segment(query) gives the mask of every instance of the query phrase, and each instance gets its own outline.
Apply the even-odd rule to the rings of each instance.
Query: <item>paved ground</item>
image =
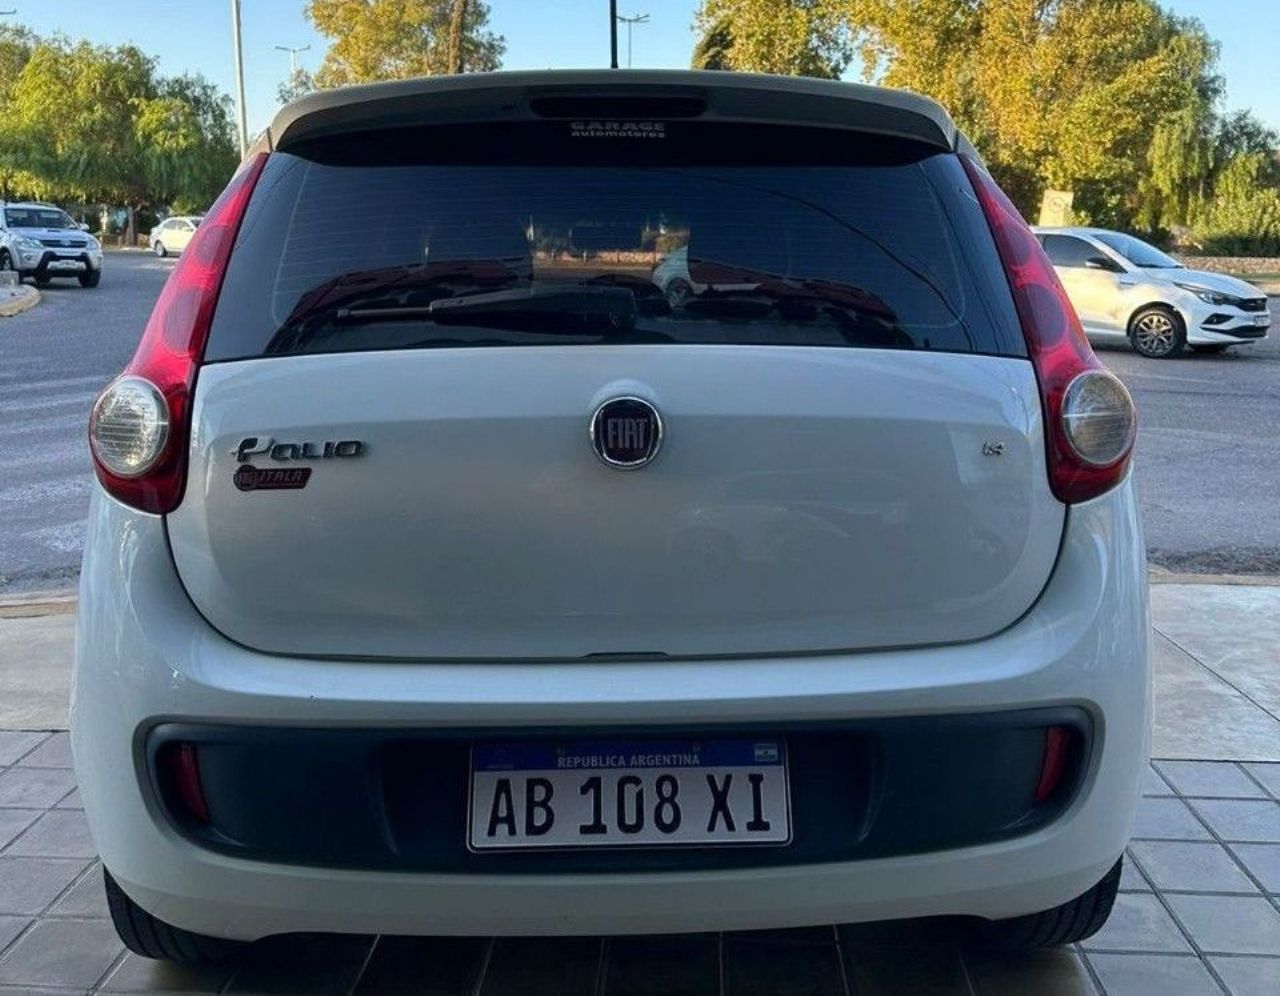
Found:
[[[0,320],[0,511],[0,591],[51,590],[75,586],[83,542],[85,516],[92,473],[86,441],[88,410],[95,395],[130,359],[155,298],[173,264],[141,253],[109,253],[99,289],[81,289],[76,281],[54,281],[43,292],[43,303],[25,314]]]
[[[296,936],[256,944],[237,962],[209,972],[181,971],[126,955],[106,921],[99,866],[79,805],[65,734],[12,729],[65,727],[72,614],[0,618],[0,732],[0,787],[0,993],[168,992],[524,994],[697,994],[1050,993],[1274,995],[1280,991],[1280,681],[1280,587],[1160,584],[1153,587],[1155,650],[1154,766],[1148,774],[1116,910],[1102,932],[1078,948],[1001,958],[970,950],[956,924],[893,924],[751,934],[549,940],[430,939]]]
[[[1104,930],[1081,946],[1014,957],[985,954],[966,948],[962,928],[950,923],[877,925],[741,934],[675,935],[655,938],[463,939],[295,935],[255,944],[240,960],[212,970],[182,970],[125,954],[107,919],[100,871],[74,788],[66,734],[0,733],[0,827],[0,993],[151,992],[350,994],[617,994],[850,994],[1105,993],[1111,996],[1221,994],[1248,996],[1280,993],[1280,764],[1158,760],[1149,772],[1117,904]]]
[[[38,309],[0,322],[0,515],[0,594],[73,587],[78,570],[91,472],[84,435],[90,401],[130,357],[153,301],[173,263],[136,253],[110,253],[102,287],[86,292],[73,282],[52,285]],[[1280,332],[1267,341],[1220,356],[1190,356],[1174,361],[1151,363],[1124,349],[1100,349],[1104,362],[1118,372],[1135,396],[1142,418],[1137,453],[1138,483],[1153,562],[1177,570],[1216,573],[1280,573],[1280,518],[1274,511],[1275,484],[1280,474]],[[1280,329],[1280,298],[1271,305]]]

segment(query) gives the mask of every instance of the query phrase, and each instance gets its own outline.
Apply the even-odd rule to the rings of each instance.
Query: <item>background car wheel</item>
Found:
[[[1180,354],[1186,345],[1186,336],[1181,318],[1174,312],[1159,305],[1140,310],[1133,318],[1130,324],[1130,337],[1136,351],[1149,358],[1171,358]]]
[[[1219,354],[1223,352],[1228,348],[1230,344],[1206,344],[1204,345],[1191,345],[1190,347],[1193,352],[1204,354]]]
[[[683,279],[674,279],[668,283],[664,293],[668,303],[673,309],[682,307],[689,299],[693,293],[691,285]]]
[[[1103,926],[1111,912],[1118,890],[1123,859],[1116,863],[1100,883],[1076,899],[1047,911],[1006,920],[991,921],[979,927],[977,940],[980,946],[1007,951],[1070,944],[1090,937]]]
[[[153,252],[157,257],[164,258],[167,254],[167,249],[162,242],[156,241],[153,245]]]
[[[0,249],[0,271],[6,271],[14,269],[11,257],[7,249]]]
[[[190,965],[225,960],[235,955],[246,947],[245,943],[210,937],[190,932],[167,924],[146,912],[129,898],[104,868],[104,881],[111,919],[119,937],[129,950],[144,957]]]
[[[97,270],[84,273],[79,275],[78,279],[81,286],[85,288],[94,288],[100,285],[101,277],[101,270]]]

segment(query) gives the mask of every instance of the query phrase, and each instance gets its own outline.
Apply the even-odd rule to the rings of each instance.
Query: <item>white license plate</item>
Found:
[[[48,269],[53,270],[80,270],[83,264],[77,260],[66,260],[56,259],[49,262]]]
[[[789,843],[791,835],[789,795],[785,743],[777,738],[685,741],[585,741],[561,743],[476,745],[471,752],[471,794],[468,844],[474,850],[611,847],[712,846]]]
[[[1253,324],[1256,326],[1268,326],[1270,323],[1270,315],[1258,315],[1253,318]]]

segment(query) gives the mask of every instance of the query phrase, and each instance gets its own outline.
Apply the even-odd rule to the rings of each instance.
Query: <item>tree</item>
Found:
[[[712,70],[728,70],[733,68],[730,55],[733,45],[733,38],[729,20],[723,17],[717,20],[706,23],[694,49],[690,66],[695,69]]]
[[[315,91],[317,88],[314,76],[303,67],[296,67],[290,74],[287,80],[280,84],[277,90],[278,96],[282,103],[289,103]]]
[[[1146,214],[1182,213],[1205,165],[1203,140],[1212,129],[1212,109],[1221,92],[1221,81],[1214,71],[1218,51],[1199,23],[1165,13],[1154,0],[852,0],[830,0],[846,14],[866,79],[929,94],[947,106],[1024,212],[1032,212],[1046,187],[1075,190],[1075,209],[1090,221],[1115,225],[1128,224],[1147,204]],[[1148,182],[1151,169],[1162,171],[1160,181]]]
[[[31,184],[30,178],[24,174],[25,160],[24,138],[11,115],[4,113],[5,108],[9,105],[13,88],[20,74],[30,58],[37,39],[30,31],[20,27],[0,26],[0,200],[10,199],[15,188]]]
[[[459,4],[457,0],[308,0],[305,12],[318,31],[333,40],[316,75],[316,84],[325,87],[438,74],[454,71],[486,71],[499,68],[506,41],[488,30],[489,5],[479,0]],[[456,45],[451,44],[455,15],[461,18]]]
[[[229,102],[207,79],[187,76],[166,79],[156,74],[154,61],[133,46],[108,47],[58,38],[27,38],[29,50],[16,76],[0,87],[0,170],[7,170],[6,186],[43,198],[124,205],[129,211],[131,236],[135,211],[146,206],[204,207],[217,194],[234,169],[237,160],[230,123]]]
[[[852,54],[846,23],[839,6],[828,0],[704,0],[696,16],[696,24],[701,36],[695,54],[694,67],[699,67],[698,59],[714,58],[717,68],[830,78],[838,78],[847,66]],[[699,68],[713,68],[705,63]]]

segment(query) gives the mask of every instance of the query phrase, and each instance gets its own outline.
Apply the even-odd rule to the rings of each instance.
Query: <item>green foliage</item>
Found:
[[[35,196],[47,199],[120,204],[135,208],[148,204],[201,208],[209,203],[225,183],[236,165],[227,101],[212,84],[200,77],[163,78],[157,74],[154,61],[133,46],[107,47],[57,37],[44,39],[10,32],[0,35],[0,64],[19,70],[0,84],[0,175],[7,197]]]
[[[326,87],[439,74],[458,69],[462,71],[490,71],[500,66],[506,40],[487,30],[489,11],[487,3],[474,0],[460,7],[455,0],[308,0],[305,12],[318,31],[333,41],[315,78],[316,85]],[[451,43],[454,13],[461,11],[460,39],[456,48]]]
[[[837,77],[854,55],[865,80],[924,93],[940,101],[981,152],[997,179],[1027,216],[1035,218],[1045,189],[1071,190],[1078,221],[1153,232],[1188,227],[1218,245],[1270,244],[1280,165],[1273,154],[1278,138],[1247,112],[1219,115],[1224,82],[1217,72],[1218,47],[1197,20],[1174,16],[1151,0],[704,0],[696,20],[701,33],[693,65]]]
[[[298,67],[292,71],[288,79],[279,86],[277,92],[281,103],[289,103],[302,97],[316,90],[317,86],[313,75],[303,67]]]
[[[1218,255],[1280,255],[1280,188],[1276,183],[1276,161],[1270,152],[1243,152],[1223,165],[1217,177],[1212,197],[1196,207],[1191,220],[1195,241],[1202,251]]]
[[[850,62],[852,52],[845,20],[830,0],[704,0],[695,19],[701,36],[693,60],[694,68],[716,68],[829,78],[838,78]]]
[[[691,68],[706,70],[729,70],[733,68],[730,55],[733,44],[733,38],[729,20],[725,17],[718,20],[706,23],[694,49],[691,61]]]

